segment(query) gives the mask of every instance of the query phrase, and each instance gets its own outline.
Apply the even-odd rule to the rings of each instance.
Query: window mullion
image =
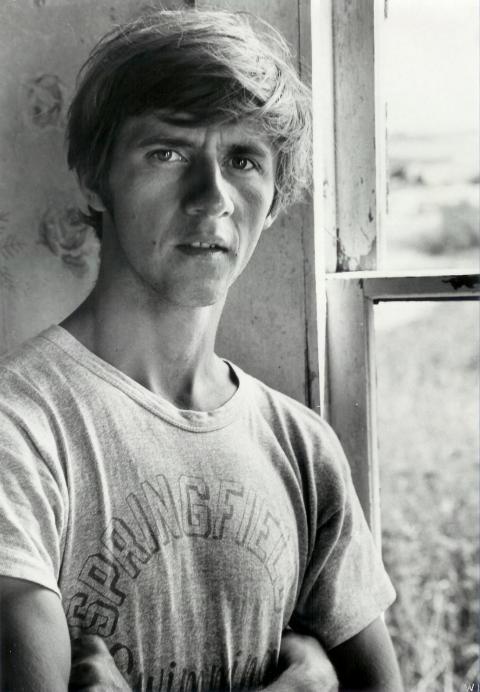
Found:
[[[379,22],[384,21],[383,3],[378,0],[353,0],[347,3],[333,2],[333,32],[335,112],[337,226],[337,271],[373,270],[378,267],[379,237],[385,202],[385,139],[384,106],[380,104],[381,92],[379,88],[380,66],[375,64],[376,54],[376,34],[380,35]]]
[[[329,383],[329,421],[339,437],[349,461],[355,486],[368,522],[377,541],[380,536],[377,452],[374,345],[373,302],[364,296],[362,281],[341,281],[327,281],[327,343]]]

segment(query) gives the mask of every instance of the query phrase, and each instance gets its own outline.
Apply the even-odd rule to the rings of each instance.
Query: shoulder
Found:
[[[248,395],[249,408],[269,426],[284,450],[290,451],[297,463],[301,464],[303,472],[308,471],[318,479],[326,480],[329,476],[337,485],[338,478],[341,484],[349,478],[350,470],[338,437],[327,421],[319,414],[296,400],[249,375],[242,373]]]
[[[1,401],[7,397],[14,400],[16,395],[24,398],[30,396],[33,400],[37,399],[36,395],[41,393],[41,398],[47,397],[49,391],[56,391],[58,386],[69,366],[69,358],[58,345],[56,336],[58,327],[52,326],[8,352],[0,357]]]
[[[4,354],[0,358],[0,375],[3,381],[13,379],[31,379],[33,384],[36,376],[45,370],[46,363],[51,359],[51,353],[53,344],[49,341],[49,335],[54,332],[54,328],[50,328],[31,338]]]
[[[317,426],[322,419],[318,414],[297,400],[280,391],[273,388],[257,378],[243,371],[236,365],[235,370],[238,377],[248,396],[250,402],[252,402],[260,412],[273,418],[280,418],[298,422],[299,425],[310,425]]]
[[[58,348],[49,339],[50,328],[0,357],[0,438],[10,433],[31,435],[40,439],[49,439],[54,428],[55,411],[58,407],[58,401],[66,368]]]
[[[287,428],[290,435],[306,436],[319,443],[323,443],[327,446],[336,443],[336,435],[326,420],[317,412],[309,408],[304,404],[281,392],[271,387],[260,380],[246,373],[242,373],[243,379],[248,390],[249,401],[257,408],[258,413],[266,417],[274,426]]]
[[[49,343],[41,335],[31,339],[0,358],[0,454],[5,463],[0,465],[0,488],[3,492],[3,503],[7,497],[20,499],[31,491],[36,500],[28,498],[28,503],[34,505],[42,493],[52,493],[52,507],[58,501],[58,488],[66,498],[65,476],[63,466],[63,442],[61,408],[68,410],[68,405],[64,405],[56,392],[59,388],[58,370],[53,353],[49,353]],[[63,513],[63,504],[59,511]]]

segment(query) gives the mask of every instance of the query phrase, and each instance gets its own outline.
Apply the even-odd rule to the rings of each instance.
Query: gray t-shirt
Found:
[[[90,352],[61,327],[52,327],[0,361],[0,574],[30,580],[60,594],[72,637],[83,631],[104,637],[116,663],[134,689],[179,691],[248,688],[264,683],[277,659],[282,632],[289,624],[316,635],[326,648],[334,647],[365,628],[394,600],[394,592],[376,551],[352,485],[349,467],[333,431],[313,412],[234,367],[240,386],[228,403],[211,412],[181,411]]]

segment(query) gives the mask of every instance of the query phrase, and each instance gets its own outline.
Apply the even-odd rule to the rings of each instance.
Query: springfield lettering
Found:
[[[216,542],[228,541],[245,550],[263,567],[271,586],[274,610],[278,612],[283,608],[285,589],[297,579],[296,564],[289,534],[284,524],[270,506],[265,497],[238,482],[225,479],[206,479],[196,476],[181,475],[173,484],[161,473],[152,480],[142,482],[140,493],[127,495],[125,512],[112,518],[107,528],[99,538],[99,550],[87,557],[78,575],[79,588],[68,604],[67,618],[74,635],[81,631],[109,637],[115,633],[122,607],[135,581],[153,558],[166,559],[166,550],[174,550],[178,541],[205,540]]]

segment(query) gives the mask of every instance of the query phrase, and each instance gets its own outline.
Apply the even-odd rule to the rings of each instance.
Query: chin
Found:
[[[171,293],[164,295],[164,299],[171,304],[179,307],[194,308],[208,307],[224,303],[227,295],[227,290],[219,291],[221,290],[204,290],[188,292],[184,291]]]

